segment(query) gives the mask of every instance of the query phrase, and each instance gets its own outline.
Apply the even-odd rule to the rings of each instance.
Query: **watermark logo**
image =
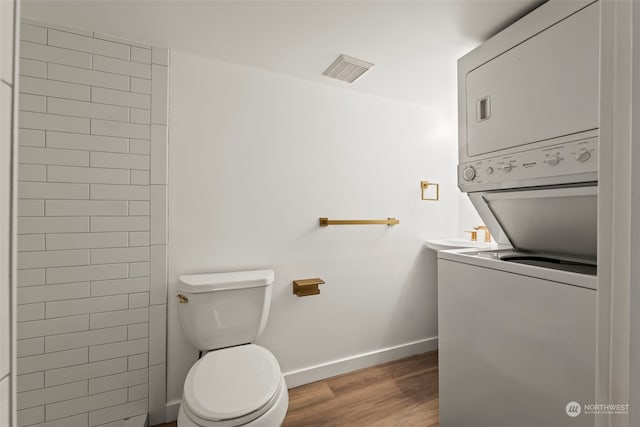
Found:
[[[591,414],[598,415],[602,414],[617,415],[627,415],[629,412],[629,404],[619,404],[614,403],[610,404],[585,404],[583,407],[583,414]]]
[[[629,404],[597,404],[593,403],[581,405],[581,404],[575,401],[571,401],[566,404],[565,409],[566,414],[570,417],[578,417],[581,413],[587,415],[599,415],[603,414],[618,415],[629,414]]]
[[[565,408],[566,414],[570,417],[577,417],[581,412],[581,406],[578,402],[572,401],[568,403],[567,404]]]

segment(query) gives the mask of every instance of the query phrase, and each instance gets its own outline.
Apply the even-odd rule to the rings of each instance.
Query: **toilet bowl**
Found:
[[[191,368],[186,378],[178,418],[178,427],[232,427],[239,426],[262,427],[280,427],[285,417],[288,406],[288,392],[285,380],[276,357],[266,349],[253,343],[264,328],[269,312],[272,284],[274,280],[273,270],[251,271],[180,276],[178,288],[180,292],[178,296],[181,323],[188,341],[198,349],[207,352]]]
[[[286,384],[278,363],[274,356],[268,350],[253,344],[248,344],[209,352],[192,367],[185,382],[183,399],[179,412],[178,427],[233,427],[237,426],[268,427],[279,426],[285,417],[288,405],[288,394]]]

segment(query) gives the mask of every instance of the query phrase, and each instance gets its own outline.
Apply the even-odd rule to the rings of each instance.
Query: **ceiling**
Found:
[[[23,17],[103,33],[225,61],[413,103],[434,106],[455,92],[455,60],[545,0],[344,1],[298,1],[110,0],[22,0]],[[341,52],[376,64],[374,68],[353,84],[337,81],[320,75]]]

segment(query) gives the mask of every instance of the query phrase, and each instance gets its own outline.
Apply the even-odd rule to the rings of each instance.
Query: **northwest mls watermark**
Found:
[[[596,404],[594,403],[581,405],[580,403],[573,401],[567,403],[565,410],[566,414],[570,417],[576,417],[581,414],[586,415],[625,415],[629,413],[629,404]]]

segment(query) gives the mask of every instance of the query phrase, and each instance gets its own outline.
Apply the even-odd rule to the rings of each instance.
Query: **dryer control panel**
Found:
[[[463,192],[468,192],[547,185],[565,184],[592,181],[597,181],[598,160],[597,151],[598,141],[597,137],[593,137],[535,149],[518,152],[507,155],[469,162],[458,165],[458,179],[459,187]]]

